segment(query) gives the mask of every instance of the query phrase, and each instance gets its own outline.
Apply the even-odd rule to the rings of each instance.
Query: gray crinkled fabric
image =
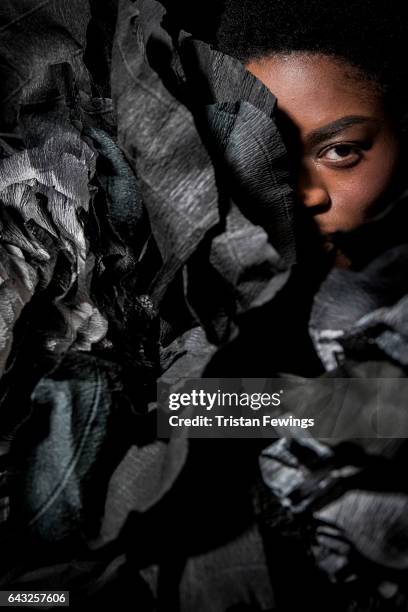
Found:
[[[149,236],[136,177],[116,142],[111,101],[93,91],[94,79],[83,60],[95,19],[94,3],[49,2],[3,2],[0,11],[2,86],[2,142],[0,166],[1,231],[0,292],[0,369],[0,412],[2,584],[21,581],[24,574],[61,559],[78,557],[96,536],[102,521],[108,481],[132,443],[156,444],[142,415],[147,412],[146,392],[157,376],[159,327],[153,303],[143,290],[135,291],[137,261]]]
[[[125,609],[134,601],[140,610],[202,611],[298,609],[305,604],[315,610],[403,609],[406,600],[401,571],[406,571],[405,530],[406,489],[404,471],[406,449],[402,441],[353,440],[353,422],[348,440],[330,445],[311,439],[281,439],[270,445],[230,440],[157,440],[154,409],[156,379],[171,385],[183,376],[200,377],[224,365],[248,367],[268,349],[271,360],[269,376],[290,374],[293,361],[318,361],[320,375],[352,377],[405,377],[407,360],[406,238],[403,221],[393,221],[395,239],[354,270],[329,270],[310,292],[303,291],[314,271],[301,238],[308,235],[293,200],[285,148],[276,123],[276,98],[238,62],[180,29],[156,0],[85,2],[3,2],[0,8],[2,125],[0,170],[1,226],[0,257],[0,494],[2,587],[70,588],[73,604],[115,605]],[[309,396],[314,397],[314,381],[307,379]],[[302,352],[306,335],[311,335],[310,348]],[[290,315],[294,302],[300,313],[296,320]],[[404,402],[395,401],[395,413],[405,409]],[[298,318],[306,334],[298,337]],[[278,368],[283,354],[286,368]]]
[[[118,110],[118,137],[137,174],[155,238],[162,258],[162,264],[151,287],[153,299],[159,304],[177,273],[186,265],[184,281],[188,306],[215,343],[228,341],[234,330],[234,318],[240,313],[270,300],[288,279],[288,265],[293,262],[295,255],[291,193],[285,168],[285,151],[272,117],[276,101],[262,84],[244,70],[240,63],[211,50],[208,45],[193,43],[185,34],[181,34],[178,47],[174,49],[170,37],[160,24],[164,12],[158,2],[129,3],[125,1],[121,4],[113,62],[113,94]],[[206,86],[198,107],[182,98],[183,84],[191,87],[195,77],[190,79],[191,64],[201,70]],[[153,57],[154,46],[162,45],[172,56],[172,63],[159,74],[149,64],[149,51]],[[217,171],[230,175],[232,184],[241,192],[238,201],[217,182]],[[214,166],[209,154],[213,150],[222,154],[222,163]],[[197,130],[196,121],[200,121],[205,132],[205,143]],[[150,10],[155,17],[143,28],[143,20]],[[235,92],[225,81],[226,73],[235,85]],[[269,240],[268,234],[274,234],[275,241]],[[260,222],[269,219],[265,228]],[[182,101],[174,96],[178,91]],[[178,89],[173,93],[178,78]],[[247,214],[250,207],[251,221]]]
[[[406,362],[407,338],[406,321],[407,313],[406,294],[408,290],[406,275],[408,260],[408,245],[400,244],[387,250],[358,271],[335,269],[330,273],[317,294],[314,303],[310,324],[310,331],[326,369],[331,370],[344,360],[347,351],[341,346],[352,340],[370,336],[371,342],[375,342],[388,356],[405,366]]]
[[[344,593],[349,592],[349,603],[344,602],[344,609],[354,609],[352,605],[367,609],[405,609],[406,599],[403,576],[407,569],[406,546],[407,529],[406,512],[407,496],[403,465],[406,459],[406,441],[402,439],[359,439],[358,422],[370,408],[370,397],[366,396],[366,402],[355,400],[359,418],[347,425],[350,446],[337,445],[331,440],[330,446],[317,444],[311,439],[283,439],[262,451],[260,461],[264,482],[290,514],[310,526],[310,549],[316,564],[334,585],[341,585]],[[405,232],[406,200],[390,205],[386,218],[377,223],[381,233],[393,238],[395,245],[390,244],[356,269],[334,269],[330,271],[315,296],[309,324],[310,334],[329,376],[387,379],[405,378],[408,343],[407,328],[407,246]],[[389,416],[395,423],[405,419],[406,396],[394,393],[389,399]],[[319,410],[319,395],[310,381],[309,400],[314,409]],[[387,221],[390,225],[388,233],[384,227]]]
[[[200,343],[203,368],[220,343],[236,333],[235,314],[269,298],[286,282],[289,267],[269,241],[267,230],[249,220],[232,200],[223,211],[211,157],[200,139],[191,110],[171,95],[148,65],[140,64],[147,82],[135,93],[139,104],[132,105],[117,85],[134,87],[121,77],[120,54],[133,40],[133,26],[125,18],[127,6],[121,7],[114,53],[115,117],[106,87],[100,96],[90,65],[90,34],[101,16],[94,2],[84,8],[63,2],[1,6],[8,36],[19,26],[37,48],[21,71],[20,91],[4,101],[7,138],[3,144],[2,175],[2,321],[1,438],[2,442],[1,499],[9,498],[9,512],[2,514],[2,585],[66,585],[75,601],[107,601],[110,583],[123,585],[119,592],[137,597],[141,610],[154,606],[154,584],[149,582],[149,569],[160,563],[159,591],[169,588],[174,598],[179,584],[174,570],[191,556],[182,586],[185,610],[197,596],[193,588],[198,575],[208,574],[207,564],[218,558],[208,584],[217,582],[216,564],[228,565],[231,589],[236,577],[235,553],[249,569],[250,577],[235,594],[217,584],[222,607],[253,601],[252,589],[264,609],[272,608],[273,600],[261,539],[249,507],[224,531],[229,507],[222,505],[223,518],[218,526],[214,518],[213,550],[206,554],[203,542],[182,543],[175,563],[165,557],[176,541],[173,531],[164,529],[166,516],[176,518],[185,494],[183,485],[172,486],[187,468],[189,486],[196,487],[194,464],[200,468],[199,453],[190,454],[186,441],[165,443],[155,440],[155,422],[146,409],[159,368],[170,371],[185,350],[194,352]],[[179,276],[185,317],[181,340],[171,294]],[[287,202],[282,223],[287,226],[282,252],[287,258],[291,248],[290,189],[285,186]],[[207,306],[200,297],[205,288],[194,286],[197,272],[206,278],[215,298]],[[243,102],[236,133],[245,136],[245,122],[255,117],[250,103]],[[11,51],[4,45],[4,61],[16,66],[23,51],[19,43]],[[193,495],[193,506],[187,516],[197,515],[199,496]],[[285,156],[276,138],[272,158]],[[162,326],[174,343],[161,334],[157,310],[163,315]],[[144,101],[142,94],[150,81],[152,89]],[[278,206],[280,177],[274,187]],[[197,324],[202,323],[209,337],[205,338]],[[123,136],[135,140],[129,149]],[[125,56],[125,67],[129,71],[130,55]],[[140,62],[140,47],[132,61]],[[123,549],[130,559],[123,565]],[[134,568],[137,579],[126,576]],[[268,93],[270,111],[275,102]],[[139,165],[133,164],[140,148]],[[125,125],[132,108],[131,125]],[[258,254],[258,240],[264,245]]]

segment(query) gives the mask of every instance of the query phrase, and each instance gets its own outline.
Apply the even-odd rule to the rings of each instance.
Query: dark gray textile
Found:
[[[186,227],[191,227],[189,202],[203,186],[200,213],[207,204],[211,186],[215,204],[190,246],[179,225],[172,228],[173,238],[160,229],[150,208],[148,222],[139,187],[144,185],[142,172],[138,180],[116,142],[115,117],[102,71],[96,75],[86,69],[92,65],[92,53],[87,47],[84,62],[85,34],[97,26],[87,7],[50,1],[41,5],[2,6],[10,38],[23,23],[27,39],[39,38],[38,53],[32,53],[20,91],[11,101],[6,138],[2,163],[2,239],[3,299],[0,310],[2,316],[1,445],[6,452],[1,467],[2,531],[2,586],[71,588],[73,603],[107,601],[112,585],[138,601],[141,610],[153,608],[153,585],[148,582],[149,568],[161,567],[159,590],[170,590],[175,598],[179,583],[165,552],[176,548],[177,540],[163,525],[161,538],[157,531],[165,516],[176,518],[185,496],[183,486],[173,495],[169,510],[160,505],[184,470],[188,448],[186,442],[165,444],[155,440],[154,418],[147,411],[148,400],[154,397],[153,383],[160,369],[159,324],[157,314],[146,292],[152,286],[155,300],[200,244],[206,232],[219,223],[218,192],[210,159],[199,139],[191,114],[179,102],[173,109],[180,113],[182,129],[187,116],[199,155],[195,160],[184,143],[184,158],[198,182],[179,184],[178,193],[187,197]],[[213,517],[213,547],[221,551],[207,556],[214,567],[230,558],[230,587],[235,583],[235,554],[241,555],[243,568],[250,564],[249,575],[235,595],[219,583],[220,606],[253,600],[252,590],[266,610],[273,600],[259,534],[249,507],[239,515],[238,526],[224,528],[230,509],[224,504],[221,524]],[[254,248],[242,266],[228,241],[214,251],[214,271],[219,264],[229,287],[223,291],[233,293],[226,262],[244,279],[234,308],[247,308],[259,293],[255,277],[245,278],[246,265],[258,264]],[[261,265],[284,281],[286,270],[263,230],[246,221],[236,206],[229,222],[238,248],[242,243],[242,227],[253,242],[259,235],[264,243]],[[205,548],[196,533],[193,538],[197,563],[190,561],[183,585],[185,608],[194,597],[195,575],[207,573]],[[199,320],[191,314],[183,323],[187,349],[202,345],[204,365],[215,349],[198,331]],[[168,367],[185,350],[178,340],[162,353],[162,368]],[[162,176],[177,202],[173,176],[166,170]],[[178,562],[181,569],[191,552],[182,544]],[[22,55],[22,44],[14,46],[12,60],[14,68]],[[174,312],[170,312],[169,336],[175,336]],[[233,312],[221,316],[227,329]],[[101,26],[101,16],[92,3],[91,9]],[[190,469],[190,488],[195,485],[195,471]],[[200,452],[188,463],[199,466]],[[216,315],[205,316],[207,330]],[[147,127],[145,120],[139,124],[140,136]],[[224,335],[214,326],[217,342]],[[118,606],[118,595],[112,590],[112,601]],[[255,535],[245,544],[248,529]]]
[[[154,408],[156,379],[171,384],[186,376],[297,375],[308,381],[307,393],[321,412],[314,377],[405,377],[408,358],[406,197],[371,228],[363,242],[359,232],[344,239],[360,258],[353,270],[330,269],[322,259],[310,229],[293,199],[286,151],[279,133],[274,96],[238,62],[182,31],[171,10],[155,0],[7,2],[0,6],[1,133],[0,138],[0,488],[1,588],[70,588],[74,605],[128,609],[215,612],[238,610],[406,610],[406,443],[398,441],[356,440],[358,432],[350,422],[348,439],[329,445],[323,441],[278,439],[274,444],[235,440],[157,440]],[[405,398],[397,398],[389,413],[405,412]]]
[[[371,261],[359,271],[336,269],[329,274],[315,298],[310,324],[310,331],[315,342],[321,358],[327,369],[331,370],[344,360],[345,352],[342,346],[365,337],[367,342],[369,337],[390,357],[403,365],[407,365],[407,333],[406,322],[407,312],[406,296],[408,289],[406,274],[408,259],[408,245],[402,244],[389,249]]]
[[[291,193],[284,164],[285,152],[271,116],[275,102],[267,90],[231,58],[225,59],[205,45],[192,45],[184,35],[179,50],[173,47],[170,37],[160,25],[162,12],[157,2],[129,3],[125,1],[120,3],[117,37],[113,62],[113,94],[118,110],[118,137],[138,176],[153,232],[163,263],[151,287],[152,297],[159,305],[176,274],[186,264],[184,276],[188,304],[214,343],[227,341],[235,329],[234,318],[251,307],[265,303],[283,286],[288,276],[288,263],[293,263],[295,248],[293,237]],[[188,70],[184,68],[184,62],[193,73],[192,83],[197,77],[196,66],[207,72],[199,77],[205,80],[207,91],[203,91],[203,100],[197,110],[194,103],[183,105],[183,85],[178,89],[182,102],[175,97],[174,86],[178,78],[191,87]],[[172,60],[161,80],[148,61],[155,47],[160,45],[171,53]],[[214,167],[208,151],[222,152],[223,163]],[[202,123],[206,136],[207,151],[196,129],[195,118]],[[227,189],[217,182],[216,172],[226,172],[223,180],[233,184]],[[236,90],[227,89],[224,79],[226,73],[235,83]],[[143,28],[143,19],[150,9],[155,18],[149,20],[149,28]],[[230,197],[234,189],[245,186],[238,199]],[[279,244],[268,241],[268,229],[278,237]],[[270,222],[264,229],[261,223],[266,217]],[[145,120],[147,108],[149,120]]]
[[[50,2],[6,2],[1,5],[1,61],[4,92],[2,99],[2,143],[0,168],[1,227],[1,372],[0,391],[1,505],[2,570],[18,575],[59,558],[76,556],[96,534],[103,516],[108,479],[132,442],[148,443],[153,424],[139,426],[147,407],[146,394],[157,376],[159,327],[154,309],[145,292],[134,290],[138,259],[149,234],[135,176],[115,141],[112,100],[93,95],[92,76],[84,62],[88,28],[94,23],[88,3]]]

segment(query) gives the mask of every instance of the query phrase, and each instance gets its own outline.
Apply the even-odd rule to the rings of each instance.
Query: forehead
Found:
[[[376,88],[369,80],[364,78],[357,69],[329,56],[313,54],[295,53],[287,55],[281,54],[249,62],[246,67],[267,86],[277,98],[278,106],[297,127],[301,135],[330,123],[346,115],[360,115],[377,118],[383,114],[383,109],[381,96]]]

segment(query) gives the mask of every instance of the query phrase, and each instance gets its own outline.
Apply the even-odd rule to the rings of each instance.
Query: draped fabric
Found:
[[[8,2],[0,6],[1,133],[0,138],[0,488],[1,588],[70,589],[72,605],[116,605],[123,609],[200,611],[314,609],[348,610],[405,609],[406,532],[405,441],[356,440],[350,424],[350,439],[341,443],[281,438],[277,441],[157,439],[155,420],[156,380],[172,384],[187,376],[295,376],[308,382],[308,392],[313,400],[315,379],[322,376],[404,378],[408,359],[406,196],[392,202],[382,218],[346,237],[345,249],[357,255],[355,269],[332,269],[322,254],[313,229],[293,198],[289,160],[277,125],[275,97],[237,61],[183,30],[172,11],[157,0]],[[405,410],[405,398],[395,398],[395,414]]]

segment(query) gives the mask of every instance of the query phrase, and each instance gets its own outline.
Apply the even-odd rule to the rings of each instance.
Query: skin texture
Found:
[[[283,137],[293,164],[293,170],[298,198],[311,214],[320,231],[330,245],[330,234],[355,229],[378,213],[390,190],[396,173],[400,147],[396,131],[384,108],[382,94],[378,86],[360,73],[357,69],[337,59],[322,55],[295,52],[288,55],[280,54],[249,62],[245,67],[262,81],[277,98],[278,116]],[[337,265],[342,265],[340,253]]]

